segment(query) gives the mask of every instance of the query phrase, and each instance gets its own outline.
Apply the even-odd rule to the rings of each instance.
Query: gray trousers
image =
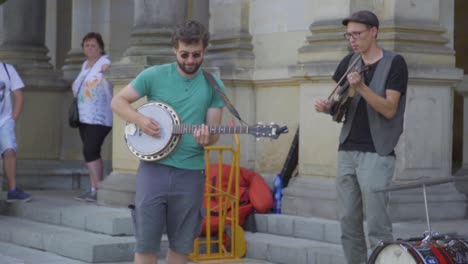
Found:
[[[383,192],[374,192],[375,189],[384,187],[390,183],[394,172],[395,156],[381,156],[376,153],[353,151],[338,151],[338,157],[337,176],[336,180],[338,213],[342,232],[341,239],[346,259],[349,264],[357,264],[366,263],[367,259],[367,249],[365,235],[363,225],[364,215],[367,221],[368,237],[371,248],[375,247],[379,241],[385,241],[392,240],[392,225],[388,213],[388,195]]]

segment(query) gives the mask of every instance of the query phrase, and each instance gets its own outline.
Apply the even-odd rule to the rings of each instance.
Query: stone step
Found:
[[[87,169],[84,161],[78,160],[27,160],[19,159],[17,166],[17,183],[21,188],[29,190],[53,190],[68,190],[85,189],[89,187],[89,178]],[[105,162],[105,176],[111,168],[109,162]],[[3,180],[2,184],[5,189],[6,186],[6,180]],[[3,170],[0,170],[0,173],[3,177]]]
[[[114,171],[104,179],[99,190],[98,201],[103,204],[113,206],[121,206],[125,207],[130,204],[134,203],[135,197],[135,175],[127,173],[116,172]]]
[[[133,258],[133,251],[135,242],[134,237],[117,237],[93,233],[66,227],[56,226],[10,216],[0,216],[0,241],[12,243],[57,254],[69,258],[91,263],[106,262],[114,262],[131,261]],[[163,243],[162,250],[167,251],[167,238]]]
[[[25,263],[44,264],[86,264],[86,262],[79,261],[60,256],[52,253],[34,249],[26,247],[19,246],[11,243],[0,242],[0,263],[5,264],[21,264]]]
[[[341,232],[339,224],[337,221],[319,218],[295,216],[280,214],[255,214],[255,219],[258,232],[276,235],[292,237],[318,241],[336,244],[340,244],[340,238]]]
[[[133,223],[129,209],[125,208],[117,208],[102,206],[96,204],[77,201],[73,198],[80,193],[76,191],[32,191],[33,199],[26,203],[22,202],[8,203],[4,204],[3,214],[18,217],[49,224],[75,228],[82,230],[116,236],[133,235]]]
[[[291,215],[277,214],[256,214],[255,217],[257,229],[258,232],[284,236],[293,237],[336,244],[340,244],[341,229],[338,221],[320,218],[295,216]],[[468,219],[462,219],[458,220],[432,221],[430,223],[431,231],[436,232],[440,234],[452,236],[464,236],[468,235]],[[426,220],[417,221],[393,223],[393,235],[396,240],[398,238],[405,239],[416,237],[422,237],[425,231],[429,229]]]
[[[258,259],[280,264],[288,264],[292,263],[297,264],[344,264],[346,263],[341,246],[333,243],[329,243],[321,242],[305,239],[276,235],[257,232],[257,233],[246,232],[245,235],[247,243],[247,257],[249,258]]]

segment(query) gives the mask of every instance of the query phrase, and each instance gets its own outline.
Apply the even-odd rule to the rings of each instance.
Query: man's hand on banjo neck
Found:
[[[209,126],[204,124],[203,124],[199,126],[201,127],[195,129],[193,134],[196,142],[202,147],[206,146],[210,144],[210,137]]]

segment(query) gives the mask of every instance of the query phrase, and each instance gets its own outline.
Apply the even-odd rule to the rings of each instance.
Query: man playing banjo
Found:
[[[135,264],[156,263],[160,249],[160,242],[165,226],[170,245],[166,263],[188,263],[188,254],[193,251],[193,241],[199,235],[202,225],[202,204],[205,179],[204,166],[205,168],[203,147],[217,142],[219,134],[210,134],[208,127],[220,125],[224,102],[206,80],[200,67],[209,41],[209,34],[204,26],[196,21],[187,21],[177,26],[172,36],[173,50],[177,62],[149,67],[143,71],[129,84],[114,97],[111,104],[113,111],[128,122],[132,122],[145,134],[159,139],[163,132],[163,123],[158,122],[158,116],[148,117],[138,112],[130,104],[145,96],[150,101],[160,102],[174,108],[183,124],[201,125],[193,133],[183,135],[176,148],[166,157],[155,162],[140,161],[136,179],[136,190],[135,207],[132,213],[135,223]],[[224,84],[216,77],[217,84],[224,90]]]

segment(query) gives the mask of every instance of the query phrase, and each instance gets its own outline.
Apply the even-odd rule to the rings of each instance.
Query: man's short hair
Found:
[[[187,44],[192,44],[202,42],[205,49],[208,45],[209,41],[209,33],[204,25],[197,21],[193,20],[189,20],[184,22],[177,25],[172,36],[172,45],[177,49],[180,41]]]
[[[348,17],[344,19],[343,18],[342,24],[346,26],[350,22],[355,22],[364,24],[373,27],[379,28],[379,21],[377,17],[373,12],[366,10],[363,10],[355,12]]]

